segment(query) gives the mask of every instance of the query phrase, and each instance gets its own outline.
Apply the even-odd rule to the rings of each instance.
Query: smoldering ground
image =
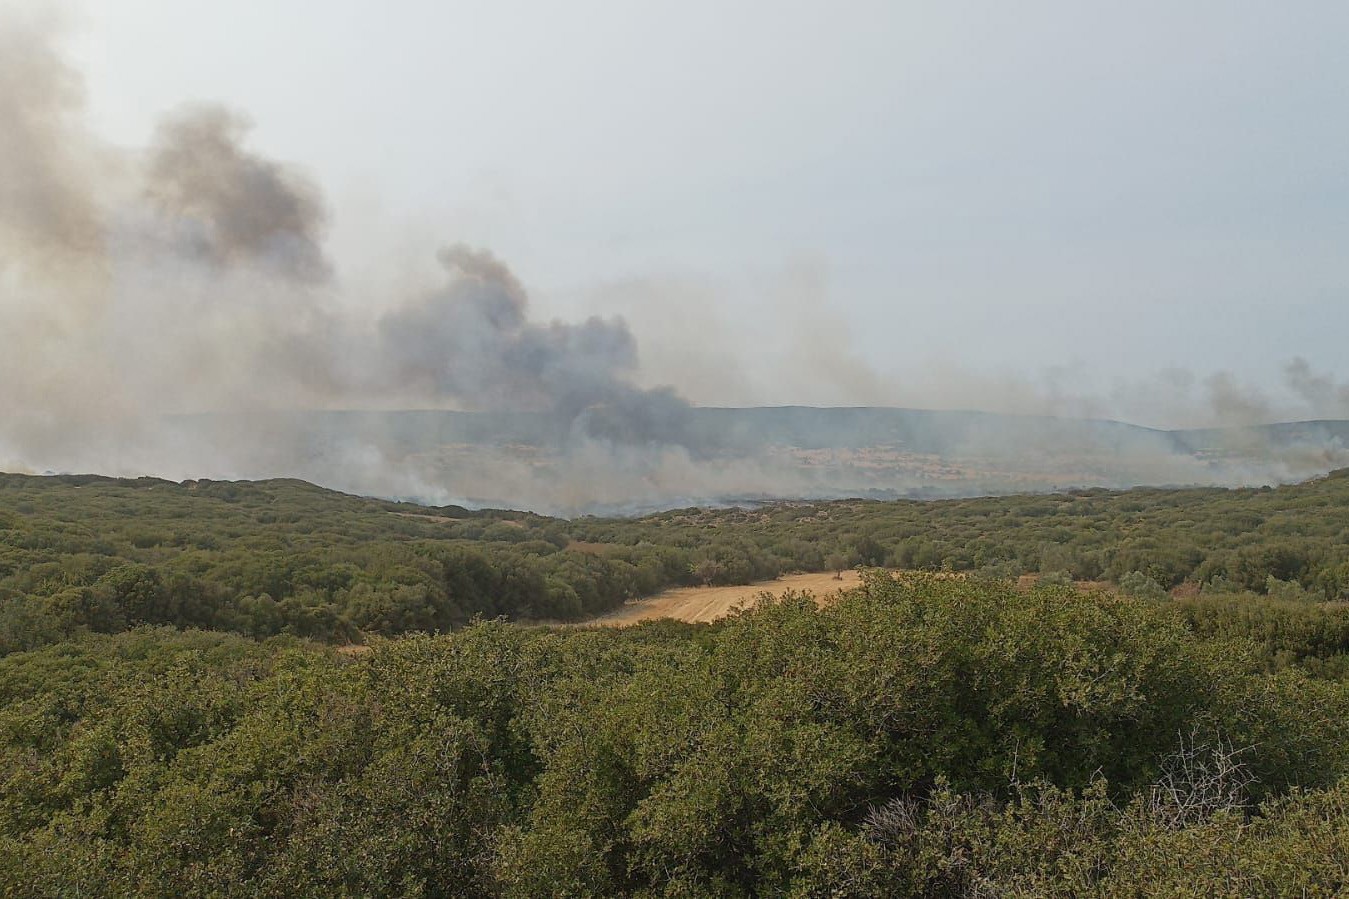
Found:
[[[321,190],[304,172],[253,149],[245,114],[202,103],[172,110],[141,149],[109,147],[87,129],[81,77],[61,57],[61,21],[51,13],[9,11],[0,20],[0,398],[0,469],[215,478],[295,476],[349,491],[426,500],[519,506],[545,511],[621,510],[766,497],[959,493],[1086,484],[1263,482],[1304,477],[1345,461],[1337,436],[1209,458],[1160,431],[1039,419],[870,416],[697,409],[670,387],[644,387],[637,340],[624,318],[596,316],[577,322],[534,320],[523,283],[491,251],[451,242],[441,251],[439,283],[353,299],[325,245],[330,215]],[[1295,361],[1288,382],[1310,407],[1349,405],[1349,389]],[[1274,408],[1218,379],[1210,386],[1216,405],[1241,406],[1240,424],[1271,417]],[[847,382],[865,381],[874,400],[882,383],[849,361]],[[346,414],[360,408],[443,410],[419,413]]]

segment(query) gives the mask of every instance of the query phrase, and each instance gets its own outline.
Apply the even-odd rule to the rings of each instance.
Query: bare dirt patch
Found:
[[[644,599],[630,601],[618,610],[588,621],[586,625],[623,626],[649,620],[669,618],[690,622],[710,622],[726,616],[736,609],[753,605],[763,592],[778,596],[788,590],[811,591],[819,601],[860,584],[858,571],[845,571],[839,580],[833,572],[810,573],[784,576],[777,579],[736,586],[674,588]]]

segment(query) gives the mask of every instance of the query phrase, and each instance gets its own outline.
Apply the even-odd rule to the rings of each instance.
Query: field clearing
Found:
[[[810,591],[821,600],[841,590],[857,586],[861,582],[857,570],[847,570],[839,580],[832,571],[782,576],[776,579],[734,586],[672,588],[650,597],[631,601],[619,609],[586,622],[585,626],[624,626],[655,619],[670,618],[688,622],[711,622],[728,615],[737,608],[751,606],[764,591],[776,596],[788,590]]]
[[[752,606],[765,591],[776,597],[789,590],[810,591],[818,601],[827,600],[842,590],[860,585],[860,574],[856,569],[844,571],[840,580],[832,571],[789,575],[744,585],[712,587],[688,587],[672,588],[650,597],[630,601],[615,611],[570,626],[593,626],[620,627],[657,619],[669,618],[692,623],[712,622],[727,616],[738,608]],[[1081,592],[1116,592],[1116,586],[1100,581],[1077,581],[1074,586]],[[1031,589],[1039,579],[1039,575],[1021,575],[1016,582],[1016,587],[1023,591]],[[937,577],[964,577],[960,574],[937,573]],[[892,575],[900,570],[891,570]]]

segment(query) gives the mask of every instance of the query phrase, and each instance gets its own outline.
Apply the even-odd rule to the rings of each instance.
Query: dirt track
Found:
[[[840,581],[832,572],[791,575],[747,585],[723,587],[674,588],[644,599],[631,601],[618,610],[589,621],[585,625],[622,626],[653,619],[670,618],[691,622],[709,622],[725,616],[738,607],[751,605],[762,592],[778,595],[787,590],[810,591],[820,598],[858,584],[860,579],[857,571],[845,571]]]

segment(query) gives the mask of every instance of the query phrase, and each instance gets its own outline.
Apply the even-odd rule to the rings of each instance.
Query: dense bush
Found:
[[[142,624],[219,629],[260,637],[284,634],[342,642],[412,631],[450,631],[480,616],[530,621],[581,619],[674,585],[746,583],[792,571],[864,565],[1001,575],[1043,573],[1058,581],[1108,579],[1137,595],[1159,597],[1178,586],[1218,594],[1244,591],[1311,603],[1349,599],[1349,471],[1305,484],[1264,490],[1146,489],[940,501],[779,503],[751,509],[678,510],[638,519],[549,519],[524,513],[423,507],[347,496],[293,481],[223,483],[0,475],[0,653],[31,648],[83,632],[114,632]]]
[[[449,636],[400,638],[351,655],[304,643],[147,629],[81,640],[0,659],[0,891],[7,895],[286,896],[379,895],[424,896],[1022,896],[1337,895],[1349,881],[1349,687],[1287,667],[1269,673],[1247,623],[1221,624],[1224,606],[1191,607],[1049,587],[1023,592],[997,582],[878,574],[827,608],[795,595],[712,626],[659,623],[622,630],[531,630],[496,622],[474,624]]]

